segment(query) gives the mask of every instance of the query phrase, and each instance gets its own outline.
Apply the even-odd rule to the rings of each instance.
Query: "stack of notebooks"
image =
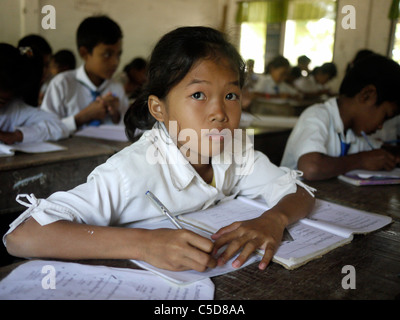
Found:
[[[358,170],[354,170],[349,172],[344,175],[338,176],[338,179],[353,185],[360,186],[375,185],[396,184],[400,184],[400,168],[396,168],[391,171],[376,171]]]

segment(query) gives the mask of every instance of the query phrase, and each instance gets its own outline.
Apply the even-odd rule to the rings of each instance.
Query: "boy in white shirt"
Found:
[[[400,112],[400,95],[397,87],[400,82],[400,66],[395,62],[380,55],[374,55],[364,59],[356,64],[352,70],[345,76],[340,88],[340,96],[329,100],[322,104],[317,104],[305,110],[300,117],[288,140],[281,165],[298,169],[304,172],[304,177],[309,180],[319,180],[331,178],[355,169],[378,170],[392,170],[400,160],[381,147],[382,142],[362,137],[372,133],[381,128],[385,120],[393,117]]]
[[[22,56],[19,50],[11,45],[2,43],[0,46],[0,142],[10,144],[21,142],[29,143],[50,140],[59,140],[68,136],[68,130],[56,116],[28,105],[22,98],[26,92],[25,89],[31,86],[32,82],[24,77],[24,73],[30,70],[31,65],[37,62],[31,57]],[[40,76],[35,79],[40,79]]]
[[[80,25],[77,32],[77,42],[79,53],[85,63],[77,69],[59,74],[51,81],[44,97],[41,107],[44,110],[54,113],[60,117],[71,133],[75,131],[84,124],[98,125],[102,122],[118,124],[128,107],[128,102],[121,84],[110,80],[118,67],[122,50],[122,31],[116,23],[106,16],[86,18]]]
[[[268,64],[267,69],[267,74],[259,77],[259,78],[252,91],[253,91],[255,96],[258,96],[270,98],[294,98],[298,97],[299,93],[296,89],[284,82],[288,74],[290,69],[290,65],[288,60],[282,56],[277,56]]]

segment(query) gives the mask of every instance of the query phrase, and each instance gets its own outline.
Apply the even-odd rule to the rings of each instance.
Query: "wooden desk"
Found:
[[[254,146],[255,150],[259,150],[268,156],[269,160],[274,164],[279,166],[282,158],[287,141],[292,130],[291,128],[277,127],[266,127],[254,126],[247,129],[254,129]]]
[[[298,116],[309,106],[316,103],[322,100],[310,100],[300,101],[279,99],[275,99],[255,98],[252,102],[250,107],[251,113],[266,114],[271,115],[294,116]]]
[[[258,271],[257,263],[227,275],[220,276],[213,279],[216,288],[215,299],[249,299],[253,300],[266,299],[393,299],[400,299],[400,186],[384,186],[368,188],[351,186],[335,179],[325,181],[307,183],[312,186],[318,188],[317,197],[334,202],[364,210],[394,217],[394,223],[378,231],[365,235],[356,235],[351,243],[327,253],[319,259],[314,260],[299,268],[290,271],[275,263],[270,264],[266,271]],[[356,271],[356,289],[342,289],[341,282],[344,276],[341,272],[344,265],[353,265]]]
[[[118,142],[86,138],[82,137],[74,137],[57,142],[57,144],[67,147],[68,150],[48,153],[30,154],[19,153],[12,157],[0,158],[0,175],[1,179],[0,190],[0,215],[4,214],[20,212],[22,207],[15,200],[17,195],[23,193],[34,193],[38,197],[46,197],[56,191],[65,190],[72,188],[86,181],[87,176],[95,167],[104,162],[112,155],[131,143],[125,142]]]
[[[215,300],[222,300],[307,299],[370,299],[375,300],[390,299],[400,299],[400,186],[383,186],[357,187],[346,184],[336,179],[307,183],[312,186],[318,188],[317,197],[334,202],[372,212],[392,216],[394,220],[392,224],[375,232],[365,235],[356,235],[351,243],[330,252],[318,259],[314,260],[299,268],[290,271],[275,263],[271,263],[265,271],[258,270],[257,263],[232,273],[212,278],[215,285]],[[346,274],[342,274],[342,268],[347,265],[354,266],[356,273],[356,289],[343,289],[341,283]],[[99,264],[117,267],[136,268],[130,261],[122,260],[86,260],[82,263]],[[19,264],[19,263],[0,268],[0,279],[4,277]]]
[[[400,220],[396,217],[392,224],[378,231],[365,235],[357,235],[350,244],[345,245],[330,252],[318,259],[314,260],[299,268],[290,271],[275,263],[271,263],[265,271],[258,270],[257,263],[232,273],[212,278],[215,285],[215,300],[222,300],[306,299],[370,299],[374,300],[391,299],[400,299]],[[379,213],[392,215],[399,212],[399,186],[384,187],[377,189],[387,197],[382,201],[374,196],[375,192],[369,191],[369,197],[376,201],[366,201],[366,191],[361,188],[352,189],[335,180],[329,180],[309,184],[319,188],[318,197],[345,204],[361,209]],[[341,283],[346,274],[342,274],[342,268],[347,265],[354,266],[356,273],[356,289],[343,289]],[[130,261],[122,260],[85,260],[80,263],[97,264],[117,267],[136,268]],[[21,263],[16,263],[0,269],[0,279],[4,277]],[[335,189],[333,185],[339,188],[342,192]]]

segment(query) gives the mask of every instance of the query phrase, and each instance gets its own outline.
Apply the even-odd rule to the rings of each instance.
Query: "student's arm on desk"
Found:
[[[303,172],[305,180],[322,180],[332,178],[355,169],[361,169],[374,171],[381,170],[391,170],[395,168],[398,159],[390,153],[383,149],[378,149],[374,150],[361,152],[341,157],[332,157],[321,153],[315,152],[308,153],[301,156],[298,161],[298,169]]]
[[[239,256],[233,263],[233,267],[240,267],[256,249],[262,249],[266,251],[259,265],[259,269],[264,270],[272,258],[279,246],[285,229],[289,224],[293,223],[306,216],[310,213],[314,205],[315,199],[303,188],[298,185],[296,193],[287,195],[280,200],[274,207],[264,213],[258,218],[250,220],[236,222],[221,229],[211,237],[216,240],[214,252],[226,244],[229,244],[224,253],[219,258],[218,263],[223,264],[231,258],[238,250],[243,249]]]
[[[158,267],[175,271],[193,269],[200,272],[216,265],[216,261],[210,255],[214,245],[211,240],[202,237],[188,230],[162,229],[150,230],[134,228],[124,228],[100,226],[94,226],[61,220],[42,226],[32,217],[20,225],[6,237],[7,249],[10,254],[19,257],[28,257],[51,258],[71,260],[86,259],[129,259],[142,260]]]

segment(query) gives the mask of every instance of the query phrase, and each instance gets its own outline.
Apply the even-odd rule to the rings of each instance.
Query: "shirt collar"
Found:
[[[340,114],[336,98],[331,98],[325,102],[326,105],[330,114],[331,114],[333,120],[333,124],[335,129],[335,132],[339,134],[343,137],[344,142],[349,143],[353,143],[356,139],[354,132],[350,129],[349,128],[345,134],[344,129],[344,125],[342,120]]]
[[[102,92],[105,88],[108,85],[109,81],[108,79],[105,79],[102,84],[98,87],[95,86],[89,78],[84,68],[85,64],[83,64],[77,69],[76,78],[77,80],[82,83],[86,86],[91,90],[93,91],[97,91]]]

